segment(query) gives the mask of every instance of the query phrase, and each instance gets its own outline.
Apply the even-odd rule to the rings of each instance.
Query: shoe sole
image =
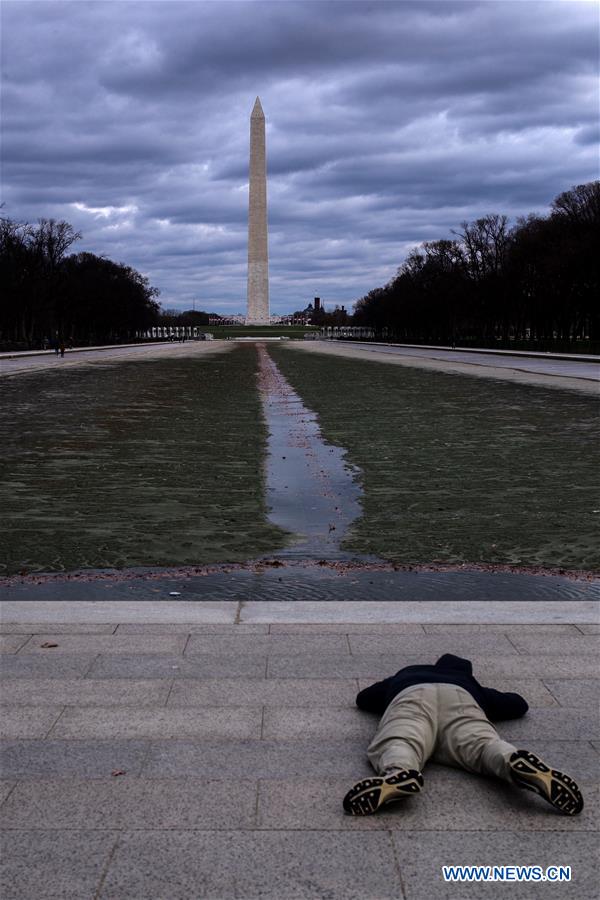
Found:
[[[513,754],[509,762],[513,780],[518,786],[535,792],[558,810],[562,814],[572,816],[578,814],[582,811],[584,804],[583,798],[576,782],[567,775],[557,770],[551,768],[531,752],[522,750]]]
[[[344,809],[349,815],[364,816],[373,814],[384,805],[390,802],[400,800],[419,793],[423,785],[423,778],[421,774],[414,770],[398,772],[392,776],[368,778],[357,783],[346,795],[343,802]]]

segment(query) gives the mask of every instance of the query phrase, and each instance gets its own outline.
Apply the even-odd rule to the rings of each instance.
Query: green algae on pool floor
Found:
[[[137,361],[75,368],[65,372],[25,375],[2,381],[0,465],[3,473],[0,482],[0,572],[7,574],[92,568],[193,564],[243,560],[285,545],[286,535],[266,520],[264,469],[267,436],[256,383],[257,357],[253,346],[240,346],[229,352],[204,357]]]
[[[305,404],[317,413],[324,438],[347,449],[347,461],[362,470],[363,515],[354,525],[342,546],[355,552],[376,554],[400,564],[435,563],[482,563],[592,570],[600,569],[600,497],[598,489],[598,453],[600,425],[596,398],[578,393],[361,360],[307,352],[288,346],[269,346],[269,351]]]

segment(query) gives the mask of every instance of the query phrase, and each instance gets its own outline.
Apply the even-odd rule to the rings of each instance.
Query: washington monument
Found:
[[[259,98],[257,97],[250,117],[249,207],[248,230],[248,271],[246,324],[269,324],[268,244],[266,177],[265,117]]]

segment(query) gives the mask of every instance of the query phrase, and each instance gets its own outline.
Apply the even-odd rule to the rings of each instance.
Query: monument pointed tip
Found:
[[[252,112],[252,117],[264,117],[264,114],[260,100],[261,99],[257,96]]]

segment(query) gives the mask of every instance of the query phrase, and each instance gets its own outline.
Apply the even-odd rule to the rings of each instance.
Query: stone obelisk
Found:
[[[265,118],[259,98],[257,97],[251,114],[250,125],[249,207],[248,232],[248,268],[246,324],[269,324],[268,243],[266,179]]]

